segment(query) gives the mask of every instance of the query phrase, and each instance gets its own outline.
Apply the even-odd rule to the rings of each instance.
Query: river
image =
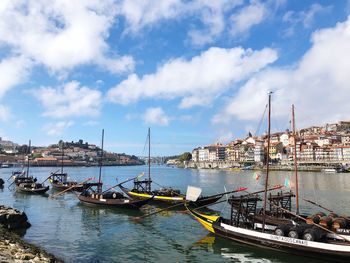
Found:
[[[148,205],[139,211],[101,208],[81,204],[73,192],[54,199],[36,195],[29,195],[16,192],[7,188],[8,182],[0,192],[0,204],[6,205],[25,211],[32,226],[27,230],[24,239],[43,248],[68,262],[298,262],[320,262],[315,260],[247,246],[243,245],[211,235],[197,222],[189,215],[180,211],[166,211],[139,221],[133,218],[155,210],[156,206]],[[205,195],[213,194],[224,191],[224,187],[228,190],[244,187],[248,187],[248,191],[262,190],[265,178],[263,172],[258,172],[262,177],[257,181],[254,171],[195,170],[174,168],[165,166],[153,166],[152,171],[152,178],[157,184],[177,188],[185,192],[188,185],[198,186],[202,188]],[[300,197],[312,200],[343,214],[350,214],[350,174],[330,174],[314,172],[299,172]],[[147,166],[133,166],[131,167],[104,167],[102,175],[105,188],[144,172],[147,173]],[[78,182],[90,177],[98,178],[98,167],[72,167],[65,169],[71,178]],[[274,172],[270,174],[270,185],[284,184],[286,178],[294,182],[293,172]],[[30,175],[36,176],[39,181],[44,180],[49,174],[58,169],[37,167],[30,170]],[[301,212],[308,213],[322,211],[301,200]],[[212,207],[216,211],[225,213],[228,207],[225,202]],[[10,176],[12,169],[0,169],[0,177],[6,180]],[[54,191],[50,189],[50,196]]]

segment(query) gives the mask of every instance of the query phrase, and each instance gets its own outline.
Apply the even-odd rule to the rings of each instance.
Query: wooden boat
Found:
[[[234,241],[267,249],[276,250],[284,252],[318,258],[331,261],[350,262],[350,238],[336,233],[328,229],[315,224],[310,225],[288,220],[276,226],[276,222],[270,225],[268,219],[270,215],[272,220],[279,220],[283,218],[267,213],[267,207],[268,203],[282,211],[287,212],[292,215],[292,213],[270,200],[268,200],[267,189],[269,174],[269,162],[267,159],[266,170],[266,177],[264,195],[264,204],[261,209],[257,209],[257,204],[261,199],[255,195],[246,195],[230,201],[231,209],[230,218],[226,218],[216,215],[205,215],[194,210],[187,202],[185,206],[193,217],[200,223],[210,232]],[[271,127],[270,123],[271,109],[271,92],[269,95],[268,131],[267,156],[269,156],[270,144],[270,135]],[[303,219],[299,215],[297,210],[296,218]],[[190,194],[188,196],[194,196]]]
[[[125,196],[121,193],[117,192],[102,192],[98,191],[98,188],[102,187],[102,183],[85,183],[83,192],[77,197],[81,202],[89,204],[104,206],[119,208],[135,208],[137,209],[148,203],[152,198],[148,199],[132,199]]]
[[[14,177],[14,182],[17,186],[17,190],[24,193],[37,194],[42,194],[46,193],[49,189],[49,186],[45,186],[44,183],[38,183],[36,178],[31,177],[33,176],[29,176],[29,172],[30,164],[29,159],[30,161],[29,155],[30,153],[31,141],[29,141],[28,153],[28,157],[27,168],[26,172],[23,172]]]
[[[173,204],[180,203],[185,203],[185,195],[181,194],[180,190],[169,187],[163,187],[157,190],[152,190],[152,182],[150,172],[150,129],[148,129],[148,179],[140,180],[137,176],[134,180],[134,185],[133,189],[129,189],[125,187],[121,184],[118,185],[125,194],[132,198],[136,198],[147,199],[153,197],[152,201],[169,203]],[[193,205],[198,207],[207,205],[215,202],[219,200],[224,194],[220,195],[216,195],[215,197],[207,197],[203,196],[198,199]]]
[[[34,183],[34,178],[32,176],[28,176],[26,172],[26,171],[21,170],[23,171],[17,170],[19,171],[13,171],[11,176],[14,181],[15,184],[18,185],[21,183]]]
[[[133,198],[147,199],[152,198],[152,201],[156,201],[158,202],[175,204],[180,203],[185,203],[187,197],[179,192],[181,191],[175,191],[171,188],[148,191],[131,190],[120,185],[119,186],[122,191],[130,197]],[[211,197],[202,196],[196,201],[191,204],[196,207],[207,206],[218,201],[225,194],[221,194],[217,196],[209,196]]]
[[[49,180],[51,184],[53,189],[62,191],[65,190],[69,189],[69,191],[73,191],[82,192],[84,188],[83,187],[83,186],[74,181],[69,181],[68,178],[68,174],[63,172],[64,163],[63,160],[64,156],[64,152],[63,145],[62,146],[61,170],[60,173],[56,173],[58,172],[51,173],[50,178]]]
[[[51,184],[53,189],[61,191],[69,189],[69,191],[72,191],[81,192],[84,190],[83,186],[74,181],[68,181],[67,178],[68,177],[67,173],[54,173],[50,175],[50,180],[49,180]]]
[[[99,179],[97,183],[83,183],[83,189],[82,194],[78,195],[78,199],[83,203],[118,208],[130,208],[137,209],[146,204],[154,197],[146,198],[148,199],[140,198],[130,198],[126,196],[119,192],[112,191],[106,190],[108,191],[102,191],[103,184],[101,180],[101,175],[103,163],[102,158],[103,160],[103,150],[104,130],[102,130],[102,143],[100,160]]]
[[[17,187],[18,190],[25,193],[36,194],[44,194],[49,190],[49,186],[45,186],[44,184],[40,183],[32,182],[34,183],[23,182],[25,183],[20,183]]]
[[[240,220],[226,219],[216,215],[207,215],[197,212],[186,204],[185,206],[194,218],[200,223],[210,232],[220,236],[234,241],[267,249],[275,250],[289,253],[318,258],[332,262],[350,262],[350,243],[340,239],[329,238],[321,231],[313,227],[305,228],[301,238],[293,238],[286,235],[281,235],[280,228],[266,225],[264,231],[261,230],[261,224],[254,224],[242,214]]]

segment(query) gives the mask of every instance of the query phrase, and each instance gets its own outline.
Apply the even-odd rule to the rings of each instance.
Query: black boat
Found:
[[[268,199],[267,192],[269,169],[269,161],[266,162],[266,177],[264,195],[264,205],[259,210],[257,204],[262,199],[255,195],[245,195],[238,198],[234,198],[229,202],[231,206],[230,217],[226,218],[216,215],[207,215],[198,212],[189,204],[184,204],[193,217],[212,233],[237,242],[263,248],[311,257],[319,258],[331,262],[350,262],[350,237],[339,234],[326,228],[314,223],[310,225],[305,223],[291,219],[276,225],[276,222],[269,225],[268,217],[270,216],[272,220],[280,220],[284,217],[269,215],[267,211],[267,203],[269,202],[270,206],[278,208],[279,210],[290,214],[301,220],[304,218],[297,214],[293,214],[279,205]],[[269,95],[268,134],[267,156],[269,156],[270,136],[271,96],[271,92]]]
[[[14,177],[14,182],[17,186],[17,190],[24,193],[37,194],[42,194],[46,193],[49,189],[49,186],[45,186],[44,183],[38,183],[36,178],[29,176],[30,158],[30,153],[31,141],[29,141],[28,154],[27,168],[26,172],[19,174],[18,175]]]
[[[100,165],[99,170],[99,181],[96,183],[84,183],[83,186],[84,189],[80,195],[78,195],[78,199],[82,202],[88,204],[118,208],[132,208],[137,209],[146,204],[150,201],[153,197],[147,199],[135,198],[130,198],[126,196],[119,192],[113,191],[102,191],[103,184],[101,180],[101,175],[103,163],[103,148],[104,134],[104,130],[102,130],[102,144],[100,156],[99,161]]]
[[[64,162],[63,163],[64,155],[64,146],[62,143],[62,148],[61,165],[61,169],[60,173],[55,172],[51,173],[50,178],[49,180],[51,184],[53,189],[62,191],[65,190],[81,192],[84,190],[83,186],[74,181],[69,181],[68,178],[68,174],[63,172]]]
[[[134,179],[134,185],[133,189],[129,189],[125,187],[121,184],[118,185],[124,193],[133,198],[149,199],[149,198],[153,197],[152,201],[175,204],[180,203],[184,203],[186,199],[184,194],[181,194],[180,190],[169,187],[163,187],[156,190],[152,190],[152,184],[150,166],[150,127],[148,130],[148,134],[147,138],[148,142],[148,179],[143,180],[139,180],[140,175]],[[208,205],[217,201],[225,194],[220,195],[216,195],[215,197],[208,197],[202,196],[198,200],[192,204],[197,207]]]

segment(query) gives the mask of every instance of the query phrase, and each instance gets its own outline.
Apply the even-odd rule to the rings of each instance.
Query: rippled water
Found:
[[[27,231],[24,238],[29,241],[44,248],[48,251],[68,262],[250,262],[318,262],[309,259],[261,249],[243,245],[211,235],[186,213],[179,211],[168,211],[138,221],[134,220],[135,217],[154,210],[155,206],[145,206],[141,211],[110,209],[84,205],[80,203],[76,196],[72,193],[54,199],[42,196],[21,194],[7,188],[8,182],[4,189],[0,189],[0,203],[25,211],[32,225]],[[224,191],[224,185],[228,190],[240,187],[248,187],[249,192],[263,189],[264,176],[257,182],[253,171],[245,171],[239,172],[211,170],[194,170],[180,169],[163,166],[154,166],[152,170],[152,179],[160,185],[171,186],[185,191],[188,185],[201,186],[205,195],[213,194]],[[350,209],[348,205],[350,201],[350,174],[327,174],[310,172],[300,174],[300,192],[302,197],[313,200],[342,213],[350,214]],[[103,172],[104,188],[117,184],[116,177],[120,182],[148,170],[144,165],[135,167],[104,167]],[[98,167],[82,168],[66,168],[72,179],[80,181],[92,176],[98,176]],[[283,184],[286,177],[293,181],[293,172],[271,172],[270,185]],[[55,168],[31,168],[31,174],[43,181]],[[301,212],[311,212],[321,210],[301,201]],[[6,180],[10,175],[12,169],[0,169],[0,177]],[[224,211],[228,206],[223,203],[212,208],[219,212]],[[50,196],[54,190],[49,190]]]

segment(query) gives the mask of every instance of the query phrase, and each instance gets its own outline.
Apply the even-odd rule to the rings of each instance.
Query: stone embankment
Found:
[[[3,206],[0,206],[0,263],[9,263],[26,262],[30,263],[49,262],[64,262],[47,253],[39,248],[32,245],[22,240],[13,230],[19,230],[28,228],[30,224],[26,215],[26,214],[15,209]]]

